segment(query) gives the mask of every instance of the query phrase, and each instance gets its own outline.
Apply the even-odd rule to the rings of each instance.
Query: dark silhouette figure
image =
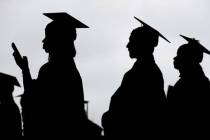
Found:
[[[43,48],[45,52],[49,54],[49,61],[41,67],[38,76],[37,80],[32,80],[30,74],[26,57],[21,58],[15,50],[14,56],[18,66],[22,69],[25,89],[25,93],[23,94],[21,102],[23,110],[24,130],[24,136],[48,136],[75,137],[82,137],[96,135],[90,128],[96,128],[96,125],[92,122],[87,119],[84,108],[84,96],[83,91],[82,80],[75,64],[74,59],[76,52],[74,44],[77,35],[76,32],[76,28],[88,28],[88,27],[76,19],[72,17],[66,13],[45,13],[44,15],[48,17],[54,21],[48,24],[45,30],[45,37],[43,41]],[[97,132],[101,131],[99,127],[97,127]],[[94,125],[95,127],[91,127]]]
[[[164,114],[164,108],[166,101],[166,97],[164,91],[164,82],[161,71],[156,64],[153,55],[154,48],[158,45],[158,40],[159,36],[165,39],[160,33],[142,21],[136,18],[139,21],[143,24],[143,26],[135,29],[131,33],[127,47],[131,58],[136,58],[137,60],[134,65],[124,76],[121,85],[111,98],[110,106],[108,111],[102,115],[102,123],[104,130],[105,136],[110,137],[120,137],[125,136],[141,138],[145,139],[151,137],[164,135],[163,124]]]
[[[21,120],[21,115],[18,107],[14,102],[12,94],[14,90],[14,86],[20,86],[16,78],[12,76],[2,73],[0,73],[0,95],[0,139],[4,139],[10,137],[19,137],[22,135]]]
[[[173,87],[171,85],[167,93],[168,109],[169,113],[168,120],[169,127],[168,128],[170,136],[181,138],[179,137],[186,138],[191,138],[195,136],[199,136],[199,138],[206,136],[203,134],[209,134],[208,129],[210,123],[209,122],[210,114],[209,116],[210,100],[210,83],[208,79],[205,75],[200,64],[203,58],[203,53],[210,54],[210,52],[200,44],[197,40],[182,36],[182,37],[188,41],[188,43],[180,46],[177,52],[177,56],[174,59],[174,65],[175,69],[179,70],[180,74],[180,78]]]

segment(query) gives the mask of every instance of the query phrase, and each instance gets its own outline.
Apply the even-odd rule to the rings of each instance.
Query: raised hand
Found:
[[[13,55],[16,63],[21,69],[21,70],[25,70],[28,69],[28,60],[26,56],[24,56],[22,57],[17,48],[15,44],[13,43],[12,42],[12,47],[14,51]]]

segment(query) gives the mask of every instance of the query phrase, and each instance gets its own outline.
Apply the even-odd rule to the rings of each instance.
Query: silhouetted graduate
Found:
[[[174,138],[175,136],[180,137],[180,136],[184,138],[185,135],[188,138],[197,136],[201,137],[205,135],[202,134],[208,134],[209,136],[208,128],[210,124],[209,122],[210,114],[209,116],[210,100],[210,84],[209,80],[205,75],[200,64],[203,59],[203,54],[210,54],[210,51],[200,44],[197,40],[181,35],[184,39],[188,41],[188,43],[180,46],[177,51],[177,55],[174,59],[174,65],[175,69],[179,70],[180,74],[180,78],[173,87],[171,85],[168,91],[167,98],[168,102],[169,116],[168,121],[169,125],[169,134]]]
[[[83,91],[82,80],[75,64],[74,59],[76,52],[74,42],[77,36],[76,31],[77,28],[89,28],[87,26],[71,16],[66,13],[45,13],[43,14],[54,21],[48,24],[45,30],[45,37],[43,41],[43,48],[45,52],[49,54],[49,62],[48,62],[42,66],[39,72],[37,80],[32,80],[29,70],[26,57],[22,58],[15,51],[14,55],[17,63],[23,71],[23,75],[25,90],[24,94],[21,101],[23,109],[24,126],[25,130],[25,136],[60,136],[69,138],[70,137],[84,137],[90,134],[86,132],[91,130],[87,128],[87,119],[84,108],[84,96]]]
[[[15,103],[13,99],[13,95],[12,94],[14,90],[14,86],[20,86],[20,85],[15,77],[8,75],[4,73],[0,73],[0,139],[5,139],[11,137],[19,137],[22,135],[21,120],[21,115],[18,107]]]
[[[156,30],[148,25],[142,21],[136,18],[140,22],[144,25],[133,30],[130,36],[127,46],[129,52],[130,58],[136,58],[137,60],[134,65],[124,76],[121,85],[111,98],[110,106],[108,111],[103,115],[102,120],[102,124],[104,128],[105,136],[112,137],[120,137],[125,136],[143,138],[147,137],[147,138],[155,135],[157,137],[164,134],[163,128],[164,106],[166,102],[166,97],[164,91],[164,82],[161,71],[156,64],[153,55],[154,49],[158,44],[159,35],[164,39],[169,42],[167,39]]]

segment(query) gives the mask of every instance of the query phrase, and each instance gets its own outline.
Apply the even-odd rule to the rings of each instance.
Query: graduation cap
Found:
[[[187,42],[188,40],[188,43],[196,46],[199,47],[199,48],[202,52],[210,55],[210,51],[204,47],[204,46],[199,43],[199,41],[193,38],[190,38],[183,35],[179,35],[186,40]]]
[[[20,85],[16,77],[3,73],[0,72],[0,82],[4,83],[8,84],[7,83],[12,85],[16,85],[16,86],[20,87]]]
[[[143,26],[144,27],[149,29],[155,33],[157,33],[157,35],[161,37],[168,42],[171,43],[168,39],[167,39],[159,32],[155,29],[144,22],[136,17],[134,17],[136,20],[140,22]]]
[[[89,28],[89,27],[73,17],[67,13],[63,12],[60,12],[56,13],[44,13],[42,14],[56,22],[59,22],[64,23],[71,26],[75,28]]]

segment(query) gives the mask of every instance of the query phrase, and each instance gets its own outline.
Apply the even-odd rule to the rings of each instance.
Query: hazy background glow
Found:
[[[134,60],[130,60],[126,47],[130,33],[135,28],[141,25],[133,19],[135,15],[157,29],[169,39],[173,43],[169,44],[160,39],[159,46],[155,51],[155,59],[163,73],[165,81],[165,88],[166,92],[169,84],[173,85],[178,78],[178,73],[173,67],[173,58],[176,54],[176,49],[182,44],[186,42],[177,35],[181,34],[199,39],[203,45],[210,49],[210,32],[209,28],[210,22],[210,0],[35,0],[0,0],[0,15],[1,19],[0,26],[0,71],[14,75],[22,82],[21,72],[15,63],[12,55],[11,42],[15,42],[22,54],[28,56],[31,71],[33,78],[36,78],[40,67],[47,61],[47,55],[42,49],[42,40],[44,37],[44,32],[45,26],[51,21],[41,14],[47,12],[67,12],[80,20],[89,26],[89,29],[77,29],[78,38],[75,43],[77,51],[76,63],[82,77],[85,94],[85,99],[90,101],[90,108],[89,113],[90,119],[100,124],[101,115],[108,109],[110,98],[120,84],[124,73],[132,67]],[[210,57],[205,55],[202,65],[207,76],[210,77]],[[23,93],[23,88],[16,88],[14,95]]]

